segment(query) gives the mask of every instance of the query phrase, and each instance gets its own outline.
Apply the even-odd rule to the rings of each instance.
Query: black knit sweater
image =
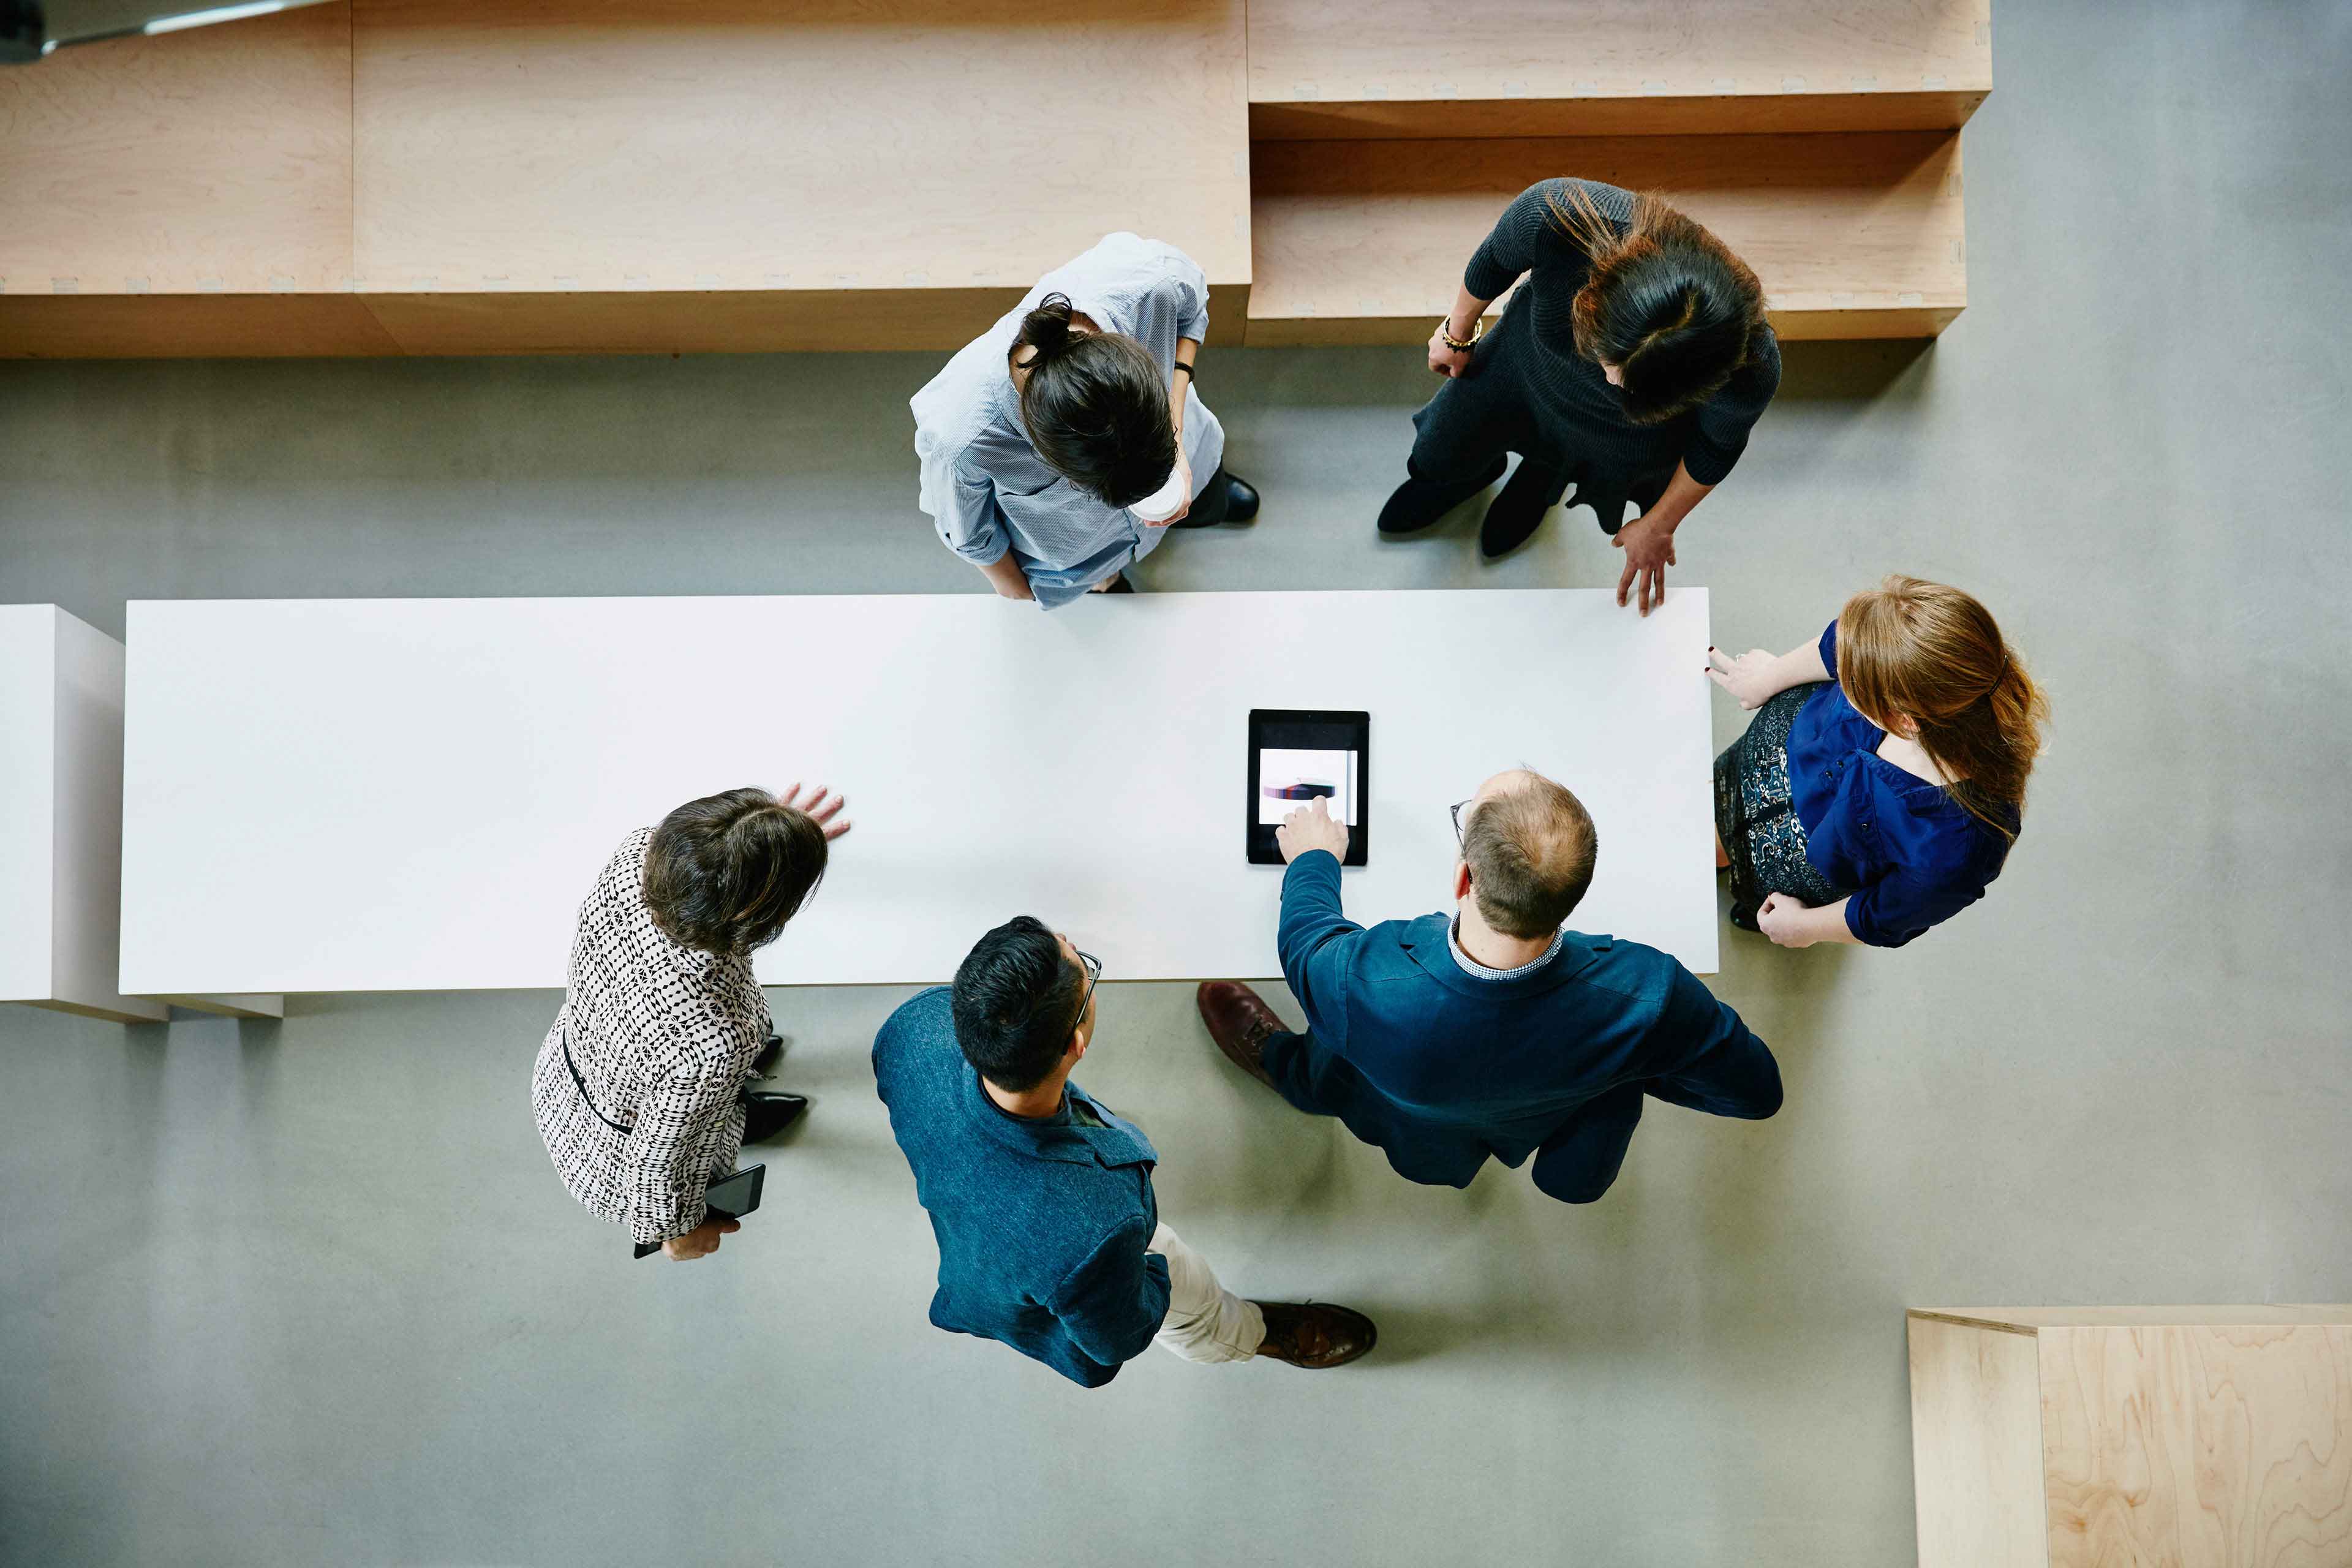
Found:
[[[1744,450],[1750,429],[1776,393],[1781,371],[1777,338],[1768,324],[1751,341],[1748,361],[1707,404],[1663,426],[1639,426],[1624,415],[1622,393],[1609,384],[1600,366],[1576,353],[1570,311],[1573,299],[1590,274],[1589,258],[1554,215],[1553,203],[1566,205],[1570,187],[1580,187],[1621,230],[1631,220],[1633,197],[1619,186],[1563,178],[1538,183],[1513,201],[1469,260],[1463,284],[1475,299],[1493,300],[1528,275],[1496,328],[1481,345],[1476,374],[1514,384],[1559,445],[1597,468],[1636,477],[1672,452],[1699,484],[1715,485],[1727,475]]]

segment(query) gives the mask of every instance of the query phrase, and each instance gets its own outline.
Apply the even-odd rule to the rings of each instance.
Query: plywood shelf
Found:
[[[1249,98],[1253,138],[1265,140],[1797,132],[1817,131],[1956,129],[1991,89],[1990,0],[1830,0],[1816,5],[1757,4],[1754,0],[1463,0],[1437,14],[1417,0],[1250,0]]]
[[[0,355],[52,356],[698,352],[961,346],[1047,270],[1122,227],[1176,243],[1201,262],[1213,289],[1213,334],[1237,341],[1249,279],[1244,0],[1175,0],[1140,11],[1120,0],[726,0],[655,14],[621,0],[356,0],[249,22],[94,46],[0,76]]]
[[[1669,192],[1756,265],[1784,336],[1930,336],[1965,304],[1957,124],[1990,86],[1988,0],[1468,0],[1440,16],[1397,0],[725,0],[654,16],[626,0],[350,0],[219,26],[91,46],[0,75],[0,357],[750,352],[960,346],[1044,272],[1119,227],[1172,241],[1202,262],[1214,291],[1212,335],[1262,343],[1419,342],[1500,204],[1534,179],[1566,171]]]
[[[1453,300],[1466,260],[1508,199],[1539,179],[1569,174],[1663,193],[1745,258],[1762,279],[1776,329],[1788,338],[1930,337],[1957,317],[1966,301],[1958,134],[1915,132],[1814,135],[1260,142],[1253,148],[1255,275],[1246,341],[1254,345],[1420,342]]]

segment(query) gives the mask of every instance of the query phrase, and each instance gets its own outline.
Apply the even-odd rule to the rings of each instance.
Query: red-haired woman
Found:
[[[1822,940],[1899,947],[1977,900],[2000,871],[2021,826],[2027,779],[2042,747],[2045,699],[1983,605],[1958,589],[1898,574],[1852,598],[1821,637],[1777,657],[1760,648],[1733,658],[1710,648],[1709,675],[1757,717],[1714,764],[1718,860],[1732,875],[1734,922],[1794,948]]]
[[[1487,509],[1480,533],[1484,555],[1497,558],[1530,537],[1570,484],[1626,556],[1617,592],[1621,605],[1637,584],[1641,614],[1662,602],[1675,529],[1735,465],[1780,383],[1780,355],[1755,274],[1713,235],[1656,197],[1595,182],[1564,178],[1541,182],[1514,200],[1470,259],[1454,305],[1429,340],[1429,367],[1450,379],[1418,414],[1407,481],[1389,498],[1378,522],[1383,536],[1415,533],[1500,478],[1509,451],[1522,455],[1518,470]],[[1483,311],[1525,274],[1495,331],[1476,335]],[[1640,506],[1639,521],[1623,522],[1628,500]]]

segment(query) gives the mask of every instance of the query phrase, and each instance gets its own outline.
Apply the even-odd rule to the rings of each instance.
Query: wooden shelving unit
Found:
[[[966,342],[1047,270],[1121,227],[1181,243],[1210,275],[1217,334],[1237,340],[1250,284],[1244,1],[1006,0],[731,0],[656,9],[605,0],[356,0],[160,37],[92,45],[0,74],[0,355],[326,354],[722,351],[938,347]]]
[[[1470,0],[1436,10],[1416,0],[1252,0],[1249,9],[1249,100],[1255,140],[1589,136],[1951,129],[1960,126],[1990,89],[1990,0],[1826,0],[1815,5],[1725,0]]]
[[[954,348],[983,327],[1045,270],[1120,227],[1181,244],[1209,272],[1215,338],[1262,343],[1418,342],[1502,202],[1538,177],[1574,173],[1668,192],[1756,266],[1785,337],[1933,335],[1966,305],[1958,128],[1990,88],[1989,0],[1465,0],[1441,14],[1398,0],[724,0],[655,12],[616,0],[350,0],[230,24],[86,47],[0,74],[0,356],[328,355]]]
[[[1250,303],[1251,344],[1420,342],[1452,302],[1466,260],[1507,201],[1537,180],[1567,172],[1633,188],[1659,188],[1748,260],[1764,283],[1776,329],[1788,339],[1927,336],[1940,331],[1965,305],[1958,135],[1931,132],[1817,135],[1260,142],[1252,153],[1257,281]]]

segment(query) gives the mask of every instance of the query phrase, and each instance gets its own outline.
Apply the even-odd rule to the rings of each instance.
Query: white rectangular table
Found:
[[[52,605],[0,605],[0,997],[121,1021],[157,1021],[168,1016],[163,1003],[120,994],[116,984],[124,646]]]
[[[940,982],[986,928],[1024,911],[1069,931],[1119,979],[1275,976],[1279,868],[1247,865],[1242,845],[1246,716],[1252,707],[1365,709],[1372,715],[1370,866],[1346,873],[1347,910],[1362,922],[1422,914],[1444,903],[1456,847],[1447,811],[1493,772],[1527,763],[1566,783],[1588,803],[1601,831],[1596,881],[1571,924],[1654,943],[1702,973],[1717,963],[1706,590],[1682,586],[1646,621],[1596,591],[1166,594],[1083,602],[1050,615],[984,595],[133,603],[130,607],[122,984],[142,992],[287,992],[562,986],[577,904],[620,839],[688,799],[737,785],[824,781],[846,791],[854,821],[814,900],[757,964],[766,984]]]

